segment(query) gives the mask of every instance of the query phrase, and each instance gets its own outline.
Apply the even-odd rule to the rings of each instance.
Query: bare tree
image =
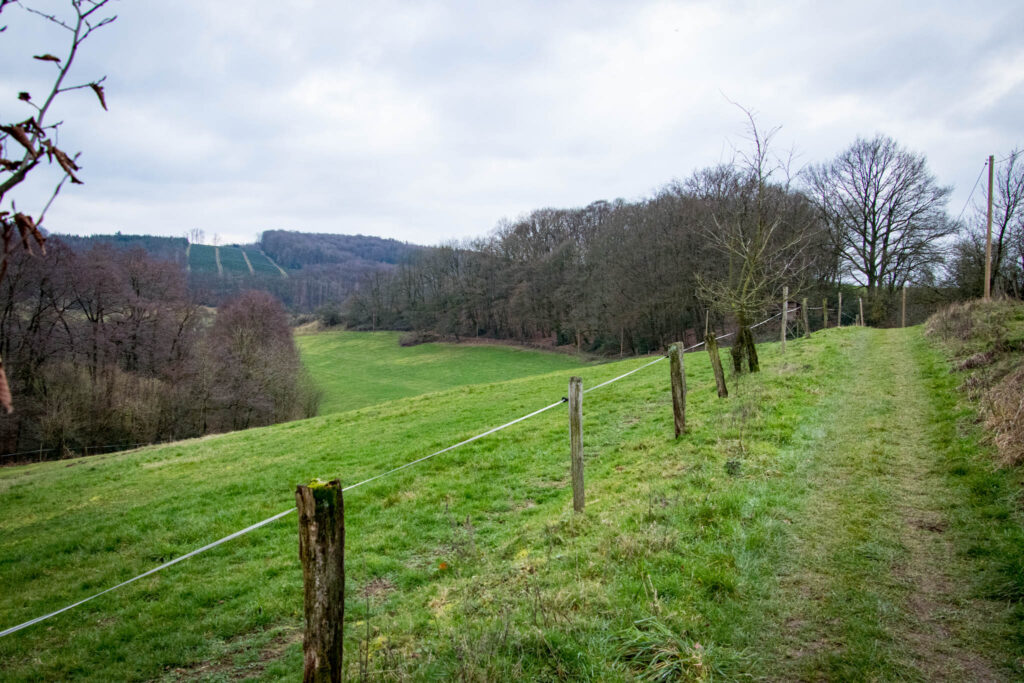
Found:
[[[711,211],[702,226],[706,242],[726,258],[727,267],[698,275],[698,289],[701,297],[717,312],[735,315],[738,328],[733,347],[733,368],[740,373],[745,360],[749,371],[758,371],[759,364],[750,326],[755,316],[771,308],[781,299],[783,286],[788,286],[795,296],[803,287],[803,279],[813,261],[808,253],[817,225],[808,199],[791,188],[788,161],[771,154],[770,147],[778,128],[763,132],[758,129],[754,116],[744,109],[748,119],[749,151],[740,152],[738,162],[699,172],[689,181],[690,190],[710,203]]]
[[[1020,271],[1024,266],[1024,226],[1024,153],[1018,149],[1013,149],[995,175],[995,190],[993,198],[993,248],[991,282],[992,291],[1003,291],[1021,297]]]
[[[885,314],[886,305],[900,288],[915,278],[927,279],[934,267],[941,263],[944,255],[944,238],[956,232],[956,225],[946,217],[945,207],[952,188],[939,185],[928,169],[925,157],[905,149],[890,137],[879,135],[870,140],[859,138],[847,149],[830,162],[811,167],[807,173],[807,179],[840,257],[844,275],[866,288],[869,304],[869,319],[879,321]]]
[[[104,15],[103,10],[110,0],[70,0],[69,9],[61,14],[49,14],[15,0],[0,0],[0,14],[12,5],[40,18],[67,32],[67,48],[63,58],[48,52],[31,56],[38,62],[51,65],[55,72],[49,91],[40,99],[25,91],[19,92],[17,98],[34,113],[24,120],[0,125],[0,237],[3,243],[0,259],[0,280],[6,273],[9,255],[17,248],[32,254],[35,248],[45,253],[45,238],[41,230],[45,215],[66,182],[83,184],[77,176],[79,153],[68,154],[57,146],[56,139],[61,122],[50,122],[48,116],[57,97],[65,92],[90,88],[105,110],[104,78],[74,85],[67,84],[70,70],[82,44],[93,32],[115,20],[113,15]],[[19,210],[10,193],[38,168],[44,156],[49,165],[57,164],[61,172],[49,199],[36,214]],[[9,414],[13,407],[6,377],[0,360],[0,406]]]

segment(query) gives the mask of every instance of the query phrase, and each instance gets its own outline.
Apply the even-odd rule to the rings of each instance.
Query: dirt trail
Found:
[[[804,517],[793,522],[796,554],[781,582],[785,614],[779,615],[785,671],[779,672],[781,680],[837,680],[863,677],[866,671],[879,680],[980,681],[1006,680],[1009,676],[970,645],[971,622],[983,617],[985,607],[970,600],[960,576],[966,569],[949,537],[945,502],[951,494],[930,446],[932,440],[928,394],[911,349],[909,332],[893,330],[858,334],[850,357],[860,362],[841,394],[830,398],[834,420],[816,445],[813,487]]]

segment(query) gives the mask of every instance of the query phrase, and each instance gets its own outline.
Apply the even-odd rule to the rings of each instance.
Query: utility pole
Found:
[[[987,220],[986,249],[985,275],[984,292],[984,299],[988,301],[991,297],[991,293],[992,241],[993,190],[994,159],[994,155],[990,155],[988,162],[988,197]]]

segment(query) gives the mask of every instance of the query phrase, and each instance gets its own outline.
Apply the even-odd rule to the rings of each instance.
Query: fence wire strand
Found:
[[[292,507],[249,526],[171,560],[140,574],[67,606],[0,631],[1,638],[49,619],[118,589],[170,567],[278,520],[294,512],[296,508]],[[343,488],[343,492],[354,489],[475,441],[536,416],[567,402],[566,397],[556,402],[452,445],[369,478]],[[668,356],[660,356],[655,359],[632,370],[585,390],[585,394],[620,380],[663,360]],[[751,330],[780,316],[781,312],[751,327]],[[702,341],[683,350],[684,352],[693,350],[706,343]],[[731,332],[716,337],[717,341],[735,334]]]

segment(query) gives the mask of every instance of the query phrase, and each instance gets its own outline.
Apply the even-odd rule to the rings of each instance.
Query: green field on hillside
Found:
[[[191,244],[189,251],[189,266],[192,272],[201,273],[218,273],[216,261],[215,247],[201,244]]]
[[[465,385],[499,381],[584,366],[582,362],[569,355],[499,346],[478,346],[443,344],[425,344],[408,347],[400,347],[398,332],[363,332],[328,331],[307,335],[299,335],[296,339],[304,363],[324,394],[319,414],[334,413],[401,398],[439,391]]]
[[[240,248],[236,246],[224,246],[219,248],[220,260],[225,275],[249,275],[250,271]]]
[[[248,257],[256,274],[272,275],[280,277],[281,273],[275,265],[271,263],[263,252],[257,247],[242,247]]]
[[[688,433],[674,439],[666,361],[585,395],[586,508],[572,513],[566,411],[564,406],[346,493],[346,679],[358,679],[363,665],[372,680],[831,680],[1014,679],[1023,653],[1020,562],[1024,549],[1012,477],[993,469],[973,423],[955,401],[955,378],[917,330],[846,328],[790,342],[784,357],[775,344],[760,344],[762,373],[730,379],[730,398],[717,399],[706,353],[687,354]],[[0,630],[57,609],[294,505],[294,486],[315,477],[356,483],[559,400],[571,374],[583,375],[585,389],[649,361],[634,359],[484,385],[466,386],[302,421],[126,453],[0,469]],[[6,680],[301,680],[302,583],[295,514],[0,640],[0,676]]]

